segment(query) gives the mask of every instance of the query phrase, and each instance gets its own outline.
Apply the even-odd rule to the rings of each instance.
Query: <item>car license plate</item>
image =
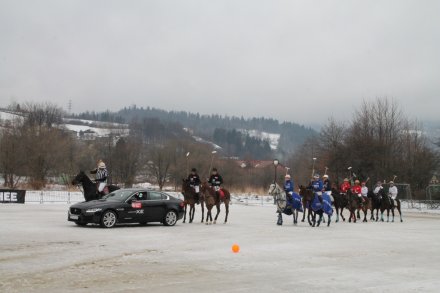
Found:
[[[74,220],[78,220],[79,216],[77,215],[75,215],[71,214],[70,217],[70,219]]]

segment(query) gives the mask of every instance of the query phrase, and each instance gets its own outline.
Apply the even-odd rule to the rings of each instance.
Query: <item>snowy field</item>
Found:
[[[230,223],[208,226],[200,223],[200,210],[195,211],[196,224],[183,224],[180,220],[174,228],[154,224],[143,226],[135,225],[104,229],[95,226],[79,227],[66,220],[68,204],[0,204],[0,292],[251,292],[390,292],[437,292],[440,285],[440,216],[416,213],[404,213],[404,223],[334,223],[329,227],[312,228],[303,223],[293,227],[290,218],[284,216],[284,226],[276,226],[275,206],[234,204],[230,208]],[[236,255],[230,251],[233,243],[239,244],[241,249]],[[220,220],[225,216],[222,209]]]

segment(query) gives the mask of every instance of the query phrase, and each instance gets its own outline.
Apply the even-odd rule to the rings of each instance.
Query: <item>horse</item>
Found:
[[[314,195],[313,200],[311,204],[311,208],[313,212],[312,219],[313,217],[313,223],[312,227],[316,227],[315,226],[319,227],[322,220],[323,222],[323,213],[327,214],[328,218],[327,226],[330,226],[331,221],[331,217],[333,213],[332,202],[331,197],[328,193],[323,193],[320,201],[318,193],[314,193]],[[319,218],[316,225],[316,215],[319,215]]]
[[[207,209],[206,222],[207,225],[212,223],[216,224],[216,222],[220,212],[220,206],[222,202],[225,204],[225,211],[226,213],[224,223],[225,224],[227,223],[229,211],[229,205],[231,198],[230,192],[226,189],[222,187],[219,192],[218,192],[206,182],[202,182],[200,192],[204,196],[205,204]],[[212,210],[213,206],[216,206],[217,212],[213,222],[212,214]],[[220,191],[223,193],[223,196],[220,195]]]
[[[394,222],[394,210],[396,207],[398,211],[400,216],[400,221],[403,222],[401,210],[401,205],[400,200],[396,199],[395,202],[396,200],[397,205],[395,204],[393,199],[388,195],[384,194],[381,201],[381,208],[380,206],[381,214],[381,221],[384,222],[383,216],[383,212],[387,209],[387,222],[389,222],[389,213],[391,209],[392,215],[392,222]]]
[[[184,216],[183,223],[187,222],[186,221],[187,206],[189,205],[190,206],[189,213],[189,223],[192,223],[194,218],[196,199],[196,192],[193,187],[190,186],[190,182],[186,179],[183,179],[182,182],[182,191],[181,191],[184,197]],[[201,193],[199,193],[199,203],[201,204],[202,212],[202,218],[201,223],[205,222],[204,221],[204,201],[203,197]]]
[[[303,215],[302,222],[306,221],[305,220],[306,209],[308,210],[307,215],[307,219],[310,226],[312,226],[312,222],[311,220],[312,216],[311,209],[311,205],[313,198],[313,191],[309,189],[302,185],[300,185],[299,188],[299,193],[302,198],[303,210],[304,210]]]
[[[269,189],[268,194],[274,196],[274,201],[277,206],[278,220],[276,225],[282,225],[283,221],[282,217],[282,213],[289,215],[293,215],[293,224],[297,226],[298,220],[298,213],[299,211],[303,212],[302,208],[301,197],[295,193],[290,197],[287,196],[285,192],[277,183],[271,184]]]
[[[362,210],[364,214],[364,217],[363,222],[367,222],[367,214],[369,209],[371,209],[372,204],[370,198],[368,197],[366,198],[362,196],[360,198],[358,197],[361,202],[358,207],[357,212],[357,219],[360,219],[360,211]]]
[[[368,193],[368,197],[370,200],[370,205],[371,215],[370,220],[374,221],[375,220],[377,222],[379,218],[378,215],[381,205],[381,200],[384,193],[383,189],[380,189],[379,193],[377,194],[370,190]],[[374,212],[376,209],[376,216],[374,216]]]
[[[353,193],[350,189],[348,190],[347,191],[347,196],[346,194],[348,201],[347,208],[349,211],[350,212],[349,221],[350,222],[353,220],[354,223],[356,223],[356,210],[360,207],[358,195]]]
[[[345,221],[345,217],[343,215],[343,211],[348,205],[348,199],[346,195],[346,193],[341,193],[337,188],[333,187],[332,189],[332,193],[334,200],[334,206],[336,210],[336,222],[339,222],[339,214],[344,222]]]
[[[82,185],[83,189],[84,196],[86,201],[96,200],[101,198],[101,197],[107,193],[120,189],[121,188],[115,185],[110,185],[106,186],[107,191],[104,189],[103,193],[99,193],[98,191],[97,184],[92,181],[85,173],[84,171],[80,171],[74,178],[72,181],[72,185]]]

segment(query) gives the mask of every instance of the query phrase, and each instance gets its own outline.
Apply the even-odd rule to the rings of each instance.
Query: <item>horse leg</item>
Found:
[[[312,211],[309,207],[308,209],[308,221],[310,226],[314,225],[312,222],[312,220],[314,220],[314,216]],[[312,218],[313,216],[313,219]]]
[[[312,212],[312,227],[315,227],[316,221],[316,212]]]
[[[392,222],[394,222],[394,207],[391,208],[392,216]]]
[[[294,217],[294,225],[297,225],[298,221],[298,210],[295,210]]]
[[[319,227],[321,222],[323,222],[323,218],[324,220],[323,216],[323,212],[321,211],[318,212],[319,217],[318,220],[317,227]]]
[[[225,201],[225,210],[226,216],[225,214],[225,219],[224,223],[226,224],[228,219],[229,209],[229,203],[226,203]]]
[[[220,203],[216,204],[216,206],[217,211],[216,215],[214,219],[214,224],[216,224],[217,219],[220,212]]]
[[[183,223],[187,222],[186,221],[187,206],[187,204],[185,204],[184,207],[184,216]]]
[[[192,223],[194,218],[195,210],[195,205],[192,205],[190,209],[190,223]]]
[[[278,212],[278,218],[277,225],[282,225],[283,223],[282,215],[281,212]]]
[[[387,212],[387,222],[389,222],[389,214],[390,210],[388,207]]]
[[[336,212],[336,223],[339,222],[339,207],[337,206],[335,206]]]
[[[357,219],[360,219],[360,212],[358,208],[357,211]]]
[[[329,227],[331,222],[331,215],[330,214],[326,215],[328,216],[328,220],[327,227]]]
[[[204,202],[201,202],[202,216],[201,224],[202,223],[204,222]]]
[[[400,221],[403,222],[401,210],[400,202],[399,201],[397,208],[398,211],[400,216]]]
[[[343,213],[344,207],[341,207],[341,209],[340,214],[344,222],[345,222],[345,216],[344,218]]]
[[[306,205],[307,204],[303,203],[303,212],[304,210],[303,215],[302,222],[306,221],[305,220],[306,212]]]

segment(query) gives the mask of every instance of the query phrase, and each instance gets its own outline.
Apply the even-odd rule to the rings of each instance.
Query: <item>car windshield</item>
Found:
[[[132,190],[123,190],[119,189],[119,190],[114,191],[103,197],[104,200],[113,201],[123,202],[134,193]]]

